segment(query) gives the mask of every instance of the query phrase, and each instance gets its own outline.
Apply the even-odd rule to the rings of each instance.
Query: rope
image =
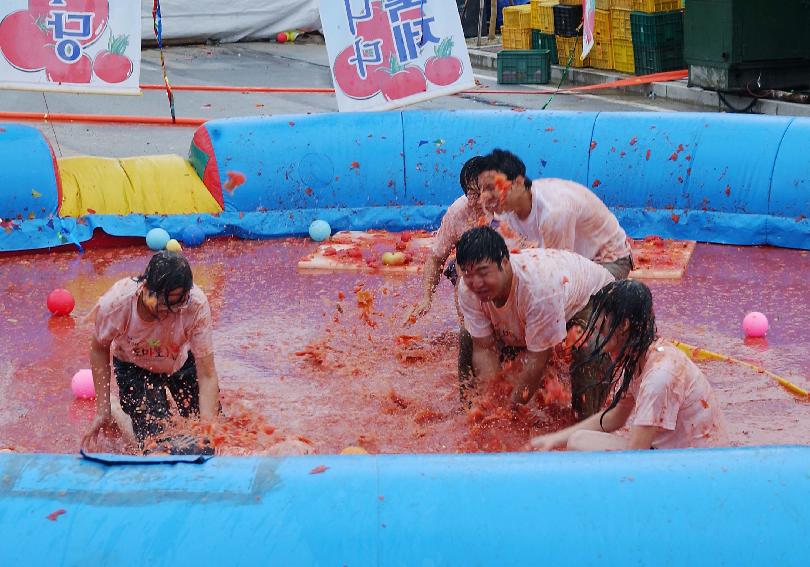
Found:
[[[153,9],[153,27],[158,46],[160,53],[160,59],[165,87],[169,103],[172,122],[176,122],[176,115],[175,110],[174,97],[167,73],[162,42],[162,21],[160,4],[160,0],[154,0]]]
[[[766,375],[778,383],[784,388],[795,395],[806,398],[810,398],[810,392],[798,386],[778,375],[753,364],[718,353],[710,351],[675,340],[671,340],[672,343],[687,354],[691,359],[700,360],[716,360],[729,362],[741,365],[753,370],[758,373]]]

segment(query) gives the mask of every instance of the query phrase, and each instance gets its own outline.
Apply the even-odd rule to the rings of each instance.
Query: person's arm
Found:
[[[633,450],[647,450],[651,448],[654,438],[664,429],[654,426],[632,426],[630,429],[630,438],[628,446],[628,449]]]
[[[100,432],[108,434],[117,426],[112,415],[110,395],[111,371],[110,367],[111,357],[109,344],[105,345],[93,337],[89,353],[96,397],[96,415],[90,428],[82,439],[82,447],[91,442],[96,443]]]
[[[498,373],[500,369],[500,364],[498,355],[496,351],[496,342],[493,334],[483,338],[473,337],[473,367],[476,378],[480,381],[485,381],[490,379]]]
[[[427,258],[423,268],[422,289],[423,289],[422,298],[414,307],[407,321],[410,325],[423,316],[430,310],[432,303],[432,297],[439,282],[444,264],[449,254],[449,252],[442,257],[438,256],[433,253]]]
[[[220,404],[220,397],[218,381],[218,375],[215,366],[213,353],[196,359],[197,372],[197,376],[199,387],[199,393],[200,415],[201,419],[213,419],[218,415]]]
[[[551,351],[551,348],[541,352],[536,352],[528,351],[523,355],[524,359],[524,363],[515,380],[515,388],[513,392],[511,400],[513,404],[525,404],[530,401],[541,384],[543,376]]]
[[[634,407],[634,399],[627,397],[623,397],[616,406],[604,414],[599,412],[572,426],[556,432],[535,437],[530,442],[531,447],[538,450],[551,450],[565,447],[572,434],[578,431],[602,431],[610,433],[619,429],[625,425]],[[635,448],[631,439],[631,448]]]

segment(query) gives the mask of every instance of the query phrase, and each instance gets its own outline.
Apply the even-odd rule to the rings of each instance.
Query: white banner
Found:
[[[321,0],[320,5],[322,23],[340,111],[386,110],[458,92],[475,86],[472,70],[455,0]]]
[[[594,44],[594,40],[595,6],[595,0],[583,0],[583,47],[581,59],[584,60],[590,52]]]
[[[0,88],[24,90],[139,94],[139,85],[141,45],[140,24],[141,0],[0,0]]]

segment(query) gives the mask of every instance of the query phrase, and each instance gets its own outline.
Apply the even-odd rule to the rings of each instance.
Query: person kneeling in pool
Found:
[[[672,344],[657,338],[651,292],[647,286],[637,281],[625,280],[609,284],[596,295],[592,314],[582,339],[596,338],[591,357],[607,352],[613,361],[602,381],[615,386],[615,392],[608,409],[566,429],[532,439],[531,444],[535,449],[607,450],[677,448],[713,446],[724,442],[725,436],[722,413],[710,383],[686,354]],[[612,434],[629,423],[630,427],[629,439]]]
[[[113,415],[110,396],[111,358],[118,387],[121,408],[131,422],[132,431],[142,449],[145,441],[168,441],[158,439],[170,414],[167,388],[181,416],[213,419],[220,411],[218,376],[214,364],[211,314],[207,297],[193,282],[192,271],[186,258],[177,253],[160,251],[151,258],[142,277],[120,279],[100,298],[90,314],[95,326],[90,352],[90,357],[96,394],[96,416],[90,429],[82,440],[82,446],[97,442],[99,434],[129,431],[129,424]],[[183,446],[169,452],[210,452],[210,448],[191,447],[185,438]]]
[[[630,247],[626,234],[611,211],[592,191],[577,183],[561,179],[543,178],[532,181],[527,179],[525,165],[514,153],[496,148],[477,162],[480,205],[500,222],[505,222],[515,232],[515,236],[533,243],[537,247],[572,251],[603,266],[617,279],[625,279],[633,267]]]
[[[523,363],[515,378],[512,403],[526,404],[541,385],[552,348],[564,341],[571,326],[578,325],[584,329],[590,316],[592,296],[615,279],[606,269],[572,252],[546,249],[527,249],[511,255],[502,236],[487,226],[466,231],[457,244],[457,262],[462,276],[458,291],[459,303],[466,327],[473,339],[473,363],[475,379],[483,381],[491,379],[501,370],[501,362],[520,356]],[[572,407],[579,420],[598,412],[607,397],[607,390],[601,387],[601,366],[578,364],[579,371],[572,373]],[[587,346],[573,350],[574,364],[588,356]]]

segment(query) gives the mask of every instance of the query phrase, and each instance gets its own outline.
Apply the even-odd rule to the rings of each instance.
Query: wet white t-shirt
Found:
[[[575,182],[553,178],[543,178],[532,182],[532,208],[530,214],[522,220],[513,211],[496,216],[497,220],[506,221],[513,230],[540,247],[572,251],[596,262],[607,263],[629,256],[630,250],[626,234],[611,211],[592,191]]]
[[[562,342],[566,336],[566,323],[579,311],[586,306],[591,296],[614,279],[612,275],[602,267],[579,255],[568,251],[545,249],[528,249],[509,255],[513,272],[512,287],[508,300],[500,309],[491,301],[481,302],[460,278],[458,295],[465,326],[473,337],[481,338],[496,334],[505,345],[524,347],[533,352],[542,352]]]

